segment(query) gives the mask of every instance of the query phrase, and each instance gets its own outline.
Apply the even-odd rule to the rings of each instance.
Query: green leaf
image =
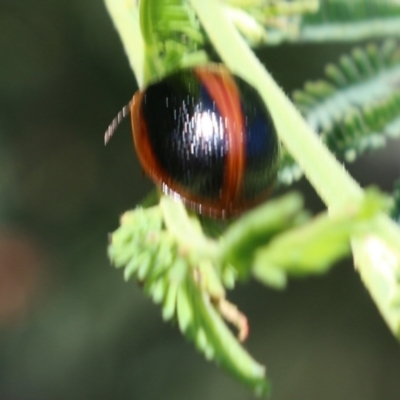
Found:
[[[388,138],[394,138],[400,136],[400,92],[394,82],[400,80],[400,48],[393,40],[388,40],[379,47],[372,45],[363,48],[355,48],[350,55],[343,55],[337,64],[329,64],[326,68],[326,79],[307,83],[302,90],[295,91],[293,97],[297,106],[302,112],[306,120],[312,129],[320,134],[321,139],[337,157],[349,162],[354,160],[365,152],[383,147],[386,143]],[[291,157],[285,154],[279,173],[279,182],[285,184],[289,184],[300,177],[299,169],[294,163]]]
[[[263,0],[254,1],[250,0],[225,0],[226,5],[222,8],[226,16],[236,27],[251,46],[258,46],[264,44],[275,45],[284,41],[297,41],[301,32],[302,16],[308,13],[315,13],[318,9],[318,0],[273,1]]]
[[[226,15],[234,24],[250,45],[256,46],[263,45],[276,45],[285,42],[302,42],[355,41],[392,36],[398,36],[400,32],[400,5],[395,1],[369,0],[296,0],[288,1],[250,0],[224,0]]]
[[[238,273],[239,277],[243,279],[249,276],[252,263],[252,258],[256,249],[263,245],[265,245],[278,233],[305,221],[307,216],[302,210],[303,203],[299,194],[290,194],[276,200],[272,200],[247,213],[235,223],[231,225],[220,239],[220,256],[226,264],[231,264]]]
[[[247,12],[241,9],[236,7],[227,6],[225,7],[225,11],[229,19],[234,23],[237,28],[241,33],[247,40],[251,45],[258,45],[262,43],[266,43],[268,40],[268,36],[267,32],[262,24],[260,23]]]
[[[268,388],[264,368],[251,358],[231,332],[224,321],[226,315],[215,306],[226,301],[224,283],[234,286],[235,274],[233,267],[220,265],[218,242],[205,236],[198,220],[193,216],[189,215],[183,205],[163,196],[160,201],[160,205],[145,209],[141,208],[125,213],[121,219],[121,226],[112,234],[109,249],[110,258],[118,268],[125,266],[124,275],[126,280],[135,278],[143,285],[145,293],[162,306],[162,316],[164,320],[177,319],[179,328],[189,340],[193,341],[198,349],[208,360],[214,360],[258,393],[265,394]]]
[[[168,282],[167,293],[164,302],[162,315],[164,320],[168,320],[174,317],[176,309],[176,304],[178,292],[182,283],[183,283],[186,277],[188,270],[188,266],[184,259],[178,258],[173,265],[169,268],[168,275]]]
[[[399,35],[400,31],[400,6],[398,2],[394,1],[370,0],[324,0],[320,2],[319,10],[314,13],[310,13],[304,16],[299,40],[308,41],[356,41],[373,37],[382,37]]]
[[[177,314],[179,326],[181,332],[192,338],[194,337],[194,332],[188,332],[188,329],[193,326],[194,317],[195,311],[192,306],[191,298],[189,297],[188,290],[186,282],[183,285],[182,284],[178,293],[177,302]]]
[[[192,9],[188,6],[186,2],[181,0],[140,0],[140,24],[143,37],[145,44],[145,83],[147,84],[161,78],[177,69],[206,62],[208,58],[207,54],[203,51],[198,51],[198,47],[204,43],[205,38],[199,27],[198,20]]]
[[[398,224],[400,225],[400,180],[397,180],[395,183],[393,192],[392,197],[393,195],[393,204],[390,212],[391,216],[394,220]]]
[[[387,209],[388,199],[372,188],[368,190],[363,201],[358,203],[349,203],[345,205],[342,211],[332,215],[324,214],[301,226],[276,236],[271,242],[257,251],[254,262],[253,273],[257,278],[269,284],[272,278],[271,274],[280,270],[292,275],[301,275],[313,273],[323,273],[332,266],[334,262],[350,253],[350,243],[351,237],[367,230],[370,223],[381,211]],[[282,282],[278,280],[278,284]]]
[[[192,301],[196,310],[197,322],[202,328],[199,332],[197,338],[197,343],[200,348],[206,348],[210,345],[215,353],[214,357],[218,363],[240,379],[254,390],[257,395],[264,395],[268,393],[269,389],[269,385],[265,377],[265,368],[253,360],[251,356],[245,351],[222,320],[219,314],[211,303],[209,298],[205,294],[200,292],[191,284],[190,290],[192,295]]]

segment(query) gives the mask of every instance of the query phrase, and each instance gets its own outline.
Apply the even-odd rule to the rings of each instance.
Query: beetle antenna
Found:
[[[115,132],[119,125],[130,113],[131,106],[132,102],[132,100],[127,104],[118,112],[117,116],[113,119],[111,123],[107,129],[104,136],[104,142],[106,146]]]

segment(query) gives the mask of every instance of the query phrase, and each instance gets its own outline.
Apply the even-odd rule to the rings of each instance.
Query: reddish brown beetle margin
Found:
[[[264,200],[270,193],[276,173],[279,159],[279,144],[271,118],[256,90],[242,80],[232,75],[222,64],[212,64],[180,71],[136,93],[129,105],[130,109],[134,144],[143,169],[165,194],[181,199],[187,207],[200,214],[215,218],[226,218],[240,213]],[[221,186],[216,188],[213,178],[199,190],[197,182],[203,182],[201,169],[210,164],[210,169],[207,173],[221,174]],[[214,125],[212,131],[206,129],[201,125],[204,112],[213,117],[220,129]],[[108,140],[115,129],[111,123],[106,139]],[[120,112],[122,119],[126,114],[126,107]],[[200,170],[192,164],[202,162]],[[205,146],[211,148],[209,152],[203,150]],[[212,164],[207,158],[218,160]],[[195,176],[192,180],[186,175]]]

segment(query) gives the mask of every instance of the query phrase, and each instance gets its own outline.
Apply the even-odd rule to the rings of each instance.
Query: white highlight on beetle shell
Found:
[[[211,141],[215,137],[215,133],[218,132],[219,139],[222,139],[223,133],[223,128],[221,122],[217,120],[221,118],[217,118],[216,113],[208,111],[204,111],[196,113],[195,118],[195,133],[196,137],[204,140]]]

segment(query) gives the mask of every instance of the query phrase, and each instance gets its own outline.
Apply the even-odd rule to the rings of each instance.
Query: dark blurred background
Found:
[[[117,228],[119,215],[133,207],[153,186],[142,174],[132,147],[129,122],[125,122],[106,149],[103,145],[103,134],[110,121],[134,93],[136,86],[118,37],[102,1],[76,0],[39,0],[33,1],[0,0],[0,400],[183,399],[253,399],[252,394],[214,365],[205,361],[181,336],[176,328],[162,322],[160,309],[145,297],[136,283],[124,283],[121,271],[112,269],[106,255],[107,233]],[[275,292],[253,282],[238,287],[230,296],[250,318],[251,334],[247,346],[256,359],[266,364],[273,383],[273,400],[398,400],[400,396],[400,348],[382,320],[354,270],[351,260],[346,260],[325,276],[291,282],[286,292]],[[284,46],[261,51],[260,56],[282,86],[289,92],[306,80],[319,77],[324,64],[349,49],[349,45],[327,44],[316,46]],[[363,185],[375,183],[388,192],[399,173],[399,143],[392,142],[390,148],[364,157],[348,168]],[[317,212],[323,206],[305,181],[295,186],[305,194],[309,207]]]

